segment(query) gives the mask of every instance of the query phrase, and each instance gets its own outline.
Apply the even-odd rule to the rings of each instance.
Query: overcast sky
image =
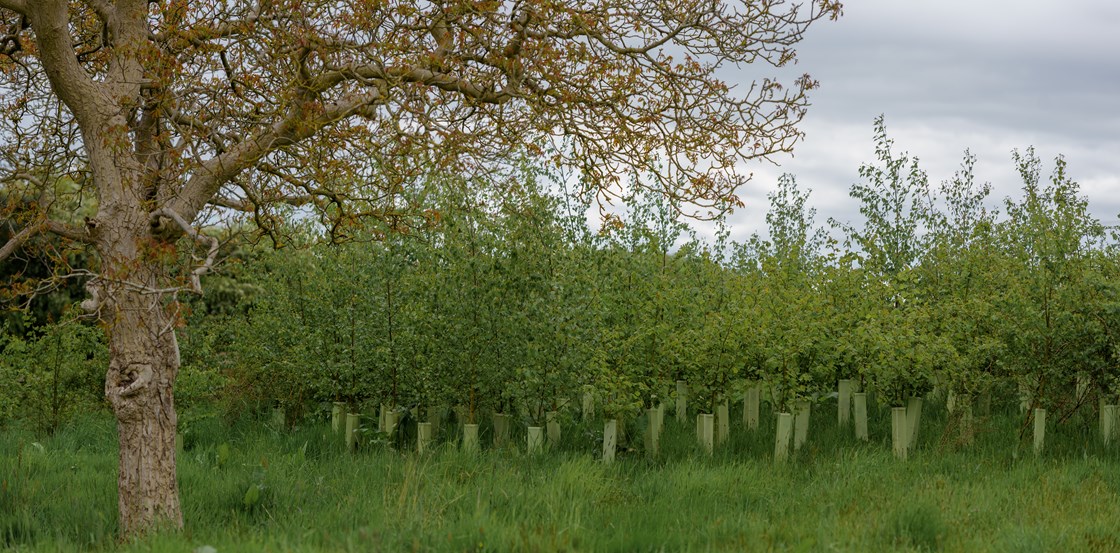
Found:
[[[843,221],[858,221],[857,205],[848,197],[849,186],[858,181],[859,164],[874,161],[873,120],[882,113],[896,149],[918,157],[933,184],[952,178],[966,148],[978,156],[977,180],[993,185],[992,203],[997,206],[1005,196],[1019,197],[1020,185],[1009,152],[1034,145],[1048,173],[1057,154],[1063,155],[1097,219],[1115,225],[1120,207],[1120,30],[1120,2],[1109,0],[935,0],[848,0],[840,21],[824,21],[811,28],[798,49],[797,74],[808,73],[821,82],[802,127],[807,134],[792,158],[778,159],[782,166],[753,166],[754,180],[739,196],[749,205],[732,215],[733,239],[742,240],[757,230],[764,233],[767,191],[773,188],[780,173],[794,173],[800,187],[814,190],[809,202],[818,209],[818,224],[831,216]],[[743,82],[774,73],[748,74],[765,68],[744,68]]]

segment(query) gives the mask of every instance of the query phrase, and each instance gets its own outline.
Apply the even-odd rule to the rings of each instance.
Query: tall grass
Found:
[[[307,421],[287,430],[250,420],[228,424],[215,418],[192,416],[179,457],[179,478],[186,525],[182,532],[158,534],[134,543],[117,543],[115,428],[107,416],[86,416],[47,438],[18,427],[0,431],[0,549],[58,551],[201,551],[207,545],[218,551],[778,551],[1108,551],[1120,549],[1120,459],[1079,424],[1051,428],[1045,453],[1038,459],[1017,432],[1021,421],[1013,411],[980,418],[974,444],[963,447],[943,410],[927,404],[917,449],[906,462],[890,455],[887,410],[872,409],[872,443],[859,443],[835,426],[835,404],[824,403],[814,411],[809,443],[784,466],[772,464],[773,417],[765,411],[759,432],[746,432],[733,410],[732,438],[709,457],[697,446],[691,423],[682,425],[667,417],[660,456],[652,458],[641,453],[641,418],[629,422],[618,461],[607,466],[595,458],[602,426],[566,418],[562,442],[541,456],[524,455],[524,428],[515,429],[512,447],[469,456],[456,450],[452,424],[432,453],[421,456],[372,439],[360,452],[347,453],[325,422]]]

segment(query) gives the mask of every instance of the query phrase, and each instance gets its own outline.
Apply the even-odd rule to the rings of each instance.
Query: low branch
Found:
[[[0,262],[8,257],[29,240],[33,236],[42,232],[43,225],[34,225],[26,227],[11,237],[3,247],[0,247]]]
[[[14,174],[13,174],[9,180],[24,180],[28,182],[33,186],[41,190],[46,188],[43,180],[37,176],[27,172],[19,172]]]
[[[355,64],[324,72],[308,82],[307,88],[312,91],[319,92],[327,90],[345,81],[356,81],[368,85],[400,82],[421,84],[434,87],[445,91],[458,93],[478,102],[493,104],[503,104],[513,99],[513,94],[505,90],[496,91],[481,87],[470,81],[451,74],[430,69],[415,67],[384,68],[379,64]]]
[[[77,227],[53,220],[49,220],[44,223],[46,230],[61,237],[86,244],[93,245],[95,242],[94,238],[87,229]]]
[[[115,15],[116,11],[115,7],[105,0],[86,0],[86,3],[91,6],[101,19],[102,21],[107,22]]]
[[[91,244],[95,241],[88,231],[56,221],[46,220],[25,227],[10,238],[0,249],[0,262],[10,256],[34,236],[47,232],[55,234],[64,238],[87,244]]]
[[[74,46],[69,32],[70,16],[68,2],[56,0],[35,2],[35,9],[22,12],[30,19],[43,69],[51,84],[52,91],[70,110],[82,128],[92,129],[101,127],[105,119],[103,114],[112,113],[118,109],[103,93],[102,84],[91,78],[74,54]],[[24,5],[23,0],[0,0],[0,7],[7,3],[14,10]],[[95,140],[85,145],[97,144]]]
[[[217,238],[201,234],[195,229],[174,210],[164,207],[151,213],[151,217],[156,220],[160,217],[167,217],[171,219],[181,228],[184,233],[197,242],[202,243],[209,243],[209,250],[201,265],[192,270],[190,276],[191,288],[194,293],[201,295],[202,291],[200,276],[207,273],[212,269],[217,257],[220,244]]]
[[[245,19],[233,19],[227,20],[215,26],[209,27],[199,26],[187,28],[177,28],[172,31],[151,35],[152,40],[161,43],[166,43],[173,38],[184,41],[196,46],[202,46],[209,42],[228,38],[244,34],[247,29],[251,29],[259,23],[264,23],[275,19],[274,15],[261,16],[262,6],[259,2]]]
[[[253,211],[253,204],[245,201],[221,196],[215,196],[208,201],[208,205],[229,209],[240,212],[249,213]]]

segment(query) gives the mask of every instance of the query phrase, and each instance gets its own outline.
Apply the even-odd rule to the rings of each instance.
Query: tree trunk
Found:
[[[179,352],[174,329],[174,316],[163,303],[162,294],[136,290],[134,283],[158,283],[159,268],[146,267],[151,270],[128,271],[130,286],[105,284],[109,300],[101,305],[101,319],[107,326],[110,356],[105,392],[118,421],[119,457],[118,503],[120,532],[124,536],[140,535],[154,528],[171,526],[180,529],[183,523],[176,476],[175,442],[177,422],[173,396],[173,384],[179,368]]]

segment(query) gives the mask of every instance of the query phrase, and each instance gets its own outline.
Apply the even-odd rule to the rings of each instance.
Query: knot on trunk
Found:
[[[106,395],[120,418],[129,418],[127,414],[140,409],[145,402],[142,398],[150,394],[141,393],[151,389],[155,375],[153,364],[146,362],[135,362],[127,364],[111,362],[106,381]]]
[[[103,305],[102,290],[102,284],[98,279],[94,278],[86,282],[84,287],[89,296],[80,303],[80,306],[87,315],[98,315]]]
[[[134,363],[129,366],[120,383],[121,388],[119,393],[121,397],[129,397],[136,394],[146,387],[151,383],[153,376],[153,372],[152,365],[147,363]]]
[[[167,242],[174,243],[183,232],[179,225],[172,218],[157,213],[152,216],[150,221],[151,233],[153,237]]]

